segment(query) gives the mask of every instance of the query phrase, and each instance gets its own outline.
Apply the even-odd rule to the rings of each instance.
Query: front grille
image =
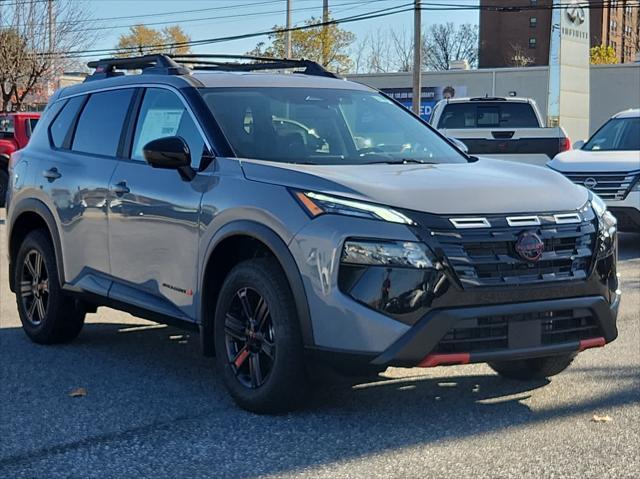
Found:
[[[460,320],[441,340],[431,354],[446,354],[497,351],[511,348],[540,346],[578,341],[601,336],[602,332],[594,316],[587,309],[563,310],[512,315],[499,315]]]
[[[573,224],[542,224],[536,227],[527,228],[519,227],[501,227],[479,228],[432,232],[464,287],[512,285],[525,285],[553,281],[585,279],[589,273],[596,241],[597,221],[592,217]],[[544,251],[537,262],[529,262],[516,253],[515,245],[523,231],[534,232],[544,243]]]
[[[605,200],[616,200],[614,201],[624,200],[640,175],[639,171],[633,172],[591,173],[564,173],[570,180],[579,185],[586,187]]]

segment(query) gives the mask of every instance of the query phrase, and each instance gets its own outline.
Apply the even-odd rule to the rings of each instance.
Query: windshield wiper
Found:
[[[398,160],[387,160],[367,162],[366,164],[390,164],[394,165],[399,164],[436,164],[433,162],[431,162],[414,159],[400,159]]]

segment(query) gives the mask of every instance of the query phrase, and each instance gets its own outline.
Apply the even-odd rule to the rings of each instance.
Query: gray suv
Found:
[[[25,332],[34,342],[46,344],[70,341],[79,334],[86,314],[106,305],[149,319],[198,330],[204,354],[216,356],[222,379],[239,406],[255,412],[282,412],[302,404],[318,363],[345,374],[373,374],[389,366],[418,367],[486,362],[503,377],[523,379],[550,377],[565,369],[580,350],[604,345],[617,337],[616,318],[620,295],[616,273],[616,221],[599,198],[550,169],[469,156],[413,114],[372,88],[340,79],[313,62],[269,59],[153,55],[135,58],[105,59],[88,64],[96,70],[84,83],[56,92],[28,146],[12,156],[7,214],[10,279]]]

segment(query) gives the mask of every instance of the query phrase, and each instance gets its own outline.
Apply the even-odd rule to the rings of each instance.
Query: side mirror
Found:
[[[584,145],[587,142],[584,140],[577,140],[573,145],[573,149],[581,149]]]
[[[466,154],[470,153],[469,152],[467,145],[461,141],[455,138],[451,137],[447,137],[448,140],[457,148]]]
[[[195,172],[191,166],[191,157],[189,148],[187,144],[181,137],[172,136],[152,140],[143,147],[143,155],[148,164],[155,168],[166,169],[173,169],[178,170],[182,178],[186,180],[191,180],[195,176]]]

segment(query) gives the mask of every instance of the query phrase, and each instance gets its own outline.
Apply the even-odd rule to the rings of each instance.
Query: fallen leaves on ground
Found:
[[[607,415],[602,415],[594,414],[591,419],[592,422],[600,423],[611,422],[614,420],[609,416]]]
[[[69,394],[70,397],[84,397],[87,395],[87,391],[85,388],[79,387],[71,390]]]

